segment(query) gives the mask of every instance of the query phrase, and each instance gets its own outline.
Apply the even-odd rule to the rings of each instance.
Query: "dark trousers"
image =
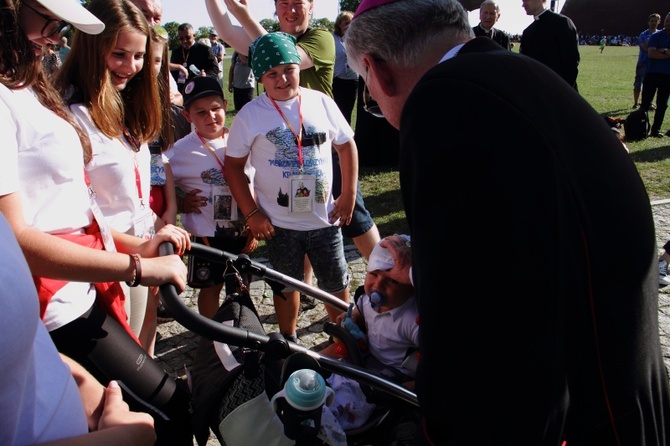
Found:
[[[643,83],[643,87],[641,97],[641,109],[649,111],[655,93],[657,96],[657,108],[654,114],[653,123],[650,130],[652,134],[660,132],[661,128],[668,105],[668,100],[670,97],[670,74],[654,73],[646,73]]]
[[[252,88],[237,88],[233,87],[233,91],[234,105],[236,111],[239,111],[245,104],[249,102],[253,99],[254,89]]]
[[[351,124],[352,113],[357,96],[358,83],[358,79],[351,80],[336,78],[333,79],[333,97],[340,110],[347,120],[347,122]]]

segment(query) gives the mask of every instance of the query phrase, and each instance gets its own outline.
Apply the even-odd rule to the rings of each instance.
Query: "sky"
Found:
[[[179,23],[190,22],[196,30],[202,26],[211,27],[211,21],[207,13],[204,0],[163,0],[163,23],[175,21]],[[495,27],[513,34],[521,34],[524,28],[531,23],[532,17],[526,15],[521,5],[521,0],[498,0],[501,7],[501,16]],[[327,18],[334,21],[338,13],[339,0],[314,0],[314,18]],[[247,0],[253,16],[259,20],[265,18],[274,19],[274,0]],[[470,25],[474,26],[479,23],[478,9],[469,13]],[[238,23],[232,16],[233,22]]]

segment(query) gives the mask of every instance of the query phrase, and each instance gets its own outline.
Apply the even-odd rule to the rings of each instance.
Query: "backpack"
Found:
[[[623,125],[624,125],[625,135],[626,139],[630,141],[636,141],[646,139],[650,133],[650,125],[648,112],[640,108],[630,113],[626,118]]]

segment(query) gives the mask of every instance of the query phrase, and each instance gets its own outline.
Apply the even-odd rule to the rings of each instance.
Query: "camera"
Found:
[[[326,141],[326,135],[322,131],[318,133],[311,133],[305,134],[302,140],[302,146],[319,146]]]

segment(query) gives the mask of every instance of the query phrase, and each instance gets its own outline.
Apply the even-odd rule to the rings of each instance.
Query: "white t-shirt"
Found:
[[[241,158],[249,155],[251,166],[255,169],[254,184],[259,206],[270,219],[273,225],[292,230],[312,230],[332,226],[328,220],[328,213],[333,207],[332,186],[332,143],[343,144],[353,138],[354,133],[334,101],[324,93],[301,87],[301,102],[297,98],[276,102],[293,128],[298,131],[300,127],[300,107],[302,111],[305,134],[322,133],[325,137],[323,144],[303,147],[303,162],[304,174],[314,175],[316,179],[315,199],[311,213],[291,212],[281,197],[291,191],[290,176],[299,174],[299,155],[295,136],[266,94],[261,95],[250,102],[237,114],[231,127],[227,153],[231,157]]]
[[[110,138],[101,132],[94,124],[87,108],[84,104],[74,104],[70,107],[82,128],[87,132],[91,140],[93,160],[85,167],[96,195],[97,202],[109,226],[121,232],[132,233],[136,216],[141,212],[143,207],[140,201],[140,193],[144,204],[144,209],[149,208],[149,204],[151,177],[150,166],[150,152],[147,144],[142,144],[138,153],[134,152],[128,143],[117,138]],[[136,168],[139,175],[139,182],[136,175]]]
[[[64,364],[39,317],[38,299],[28,266],[9,226],[0,213],[0,244],[2,251],[0,258],[0,306],[0,327],[4,339],[8,340],[0,350],[0,374],[4,382],[0,389],[0,445],[28,445],[66,438],[87,433],[88,429],[86,417],[79,392],[68,366]]]
[[[39,103],[31,89],[11,90],[0,84],[0,134],[4,135],[0,150],[0,195],[18,192],[21,198],[25,221],[30,226],[50,234],[80,234],[93,220],[84,174],[83,151],[80,141],[73,127]],[[55,294],[47,308],[44,321],[49,330],[56,329],[79,317],[91,307],[95,299],[95,289],[88,283],[70,282]]]
[[[205,146],[197,133],[193,131],[183,138],[175,142],[174,146],[165,152],[165,156],[168,158],[175,184],[187,193],[197,188],[203,192],[199,194],[208,197],[207,205],[201,208],[201,213],[181,213],[181,222],[186,230],[194,235],[202,237],[211,237],[215,235],[216,227],[213,202],[221,187],[227,188],[227,194],[231,196],[225,176],[221,168],[224,162],[228,137],[227,128],[222,138],[212,139],[203,138],[212,150],[214,154]],[[230,219],[219,220],[219,225],[223,228],[234,228]],[[251,176],[251,170],[247,162],[246,174]],[[243,221],[243,216],[238,212],[237,219]]]

